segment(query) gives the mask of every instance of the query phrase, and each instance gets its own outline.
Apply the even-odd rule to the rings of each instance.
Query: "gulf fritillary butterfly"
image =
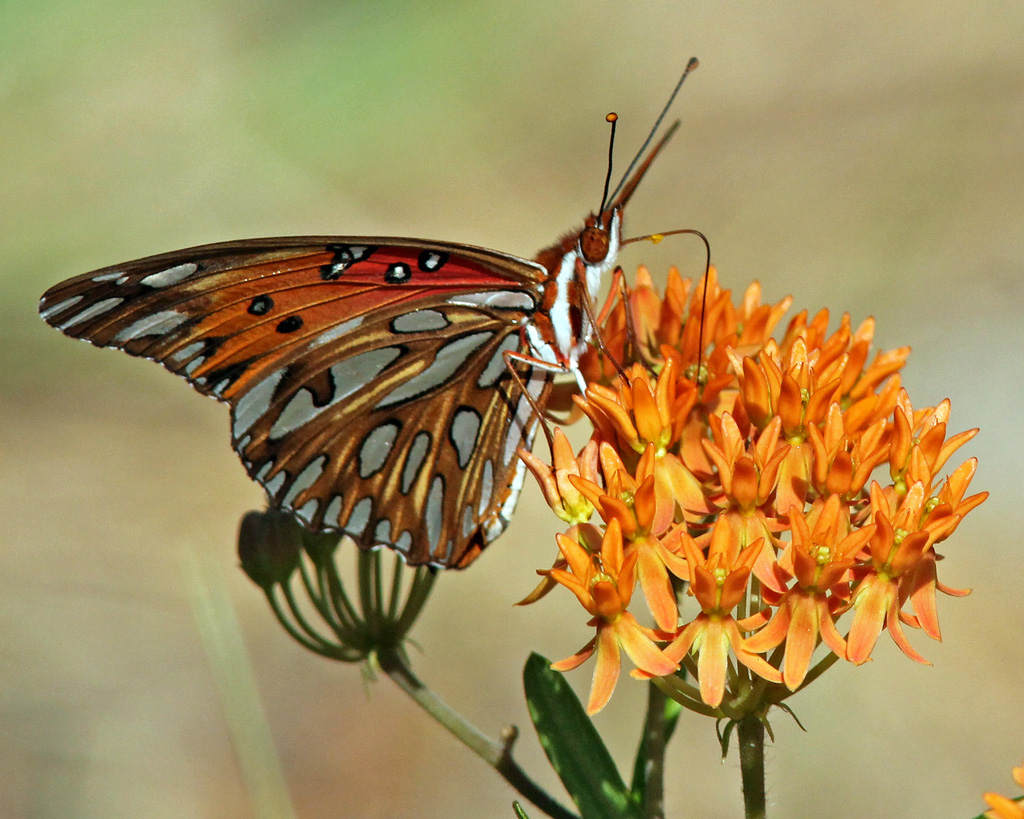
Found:
[[[217,243],[144,258],[74,277],[47,290],[38,307],[43,319],[67,335],[158,361],[200,391],[230,405],[232,442],[250,476],[261,484],[274,505],[289,511],[314,531],[343,531],[365,550],[381,544],[400,552],[409,564],[464,568],[507,527],[526,473],[516,449],[530,446],[557,372],[579,374],[578,359],[594,333],[589,310],[620,249],[622,211],[648,168],[673,133],[677,122],[637,167],[685,77],[698,63],[691,60],[664,110],[616,191],[576,230],[530,260],[463,244],[402,238],[354,237],[291,237]]]

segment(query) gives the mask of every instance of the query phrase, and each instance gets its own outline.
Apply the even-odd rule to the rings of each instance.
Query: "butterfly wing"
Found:
[[[233,444],[251,476],[263,486],[275,504],[294,513],[314,530],[346,532],[365,548],[381,544],[400,550],[413,565],[465,566],[506,527],[525,474],[515,450],[531,443],[537,420],[522,385],[542,407],[550,389],[550,372],[517,363],[518,380],[508,369],[504,353],[527,350],[521,329],[539,307],[546,270],[535,263],[475,247],[413,240],[321,237],[299,237],[215,244],[152,257],[82,275],[49,289],[39,304],[42,318],[68,335],[158,361],[201,391],[231,405]]]

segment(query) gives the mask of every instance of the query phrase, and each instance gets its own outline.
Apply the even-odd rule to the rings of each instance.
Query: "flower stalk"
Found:
[[[326,658],[347,663],[362,663],[368,675],[380,670],[426,712],[544,813],[557,819],[579,819],[528,776],[511,755],[518,731],[510,725],[499,740],[490,739],[421,681],[411,670],[405,649],[408,633],[426,604],[437,574],[428,568],[409,569],[400,558],[392,555],[390,577],[385,569],[382,551],[355,551],[355,597],[349,594],[337,560],[341,545],[340,536],[311,534],[287,514],[272,509],[243,516],[238,542],[241,567],[264,592],[273,612],[287,633],[303,647]]]

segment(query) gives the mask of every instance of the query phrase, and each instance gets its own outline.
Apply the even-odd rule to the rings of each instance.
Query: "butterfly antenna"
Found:
[[[606,121],[610,123],[611,127],[610,133],[608,155],[607,170],[602,197],[601,204],[597,212],[599,214],[604,213],[606,204],[608,201],[608,196],[613,167],[613,163],[614,141],[618,116],[615,112],[610,112],[606,117]]]
[[[706,237],[701,233],[695,232],[703,240],[706,250],[706,262],[699,320],[698,346],[695,379],[694,379],[702,395],[704,386],[701,382],[701,364],[703,357],[703,347],[704,323],[706,308],[708,286],[710,275],[710,245]]]
[[[668,100],[657,119],[648,136],[630,164],[610,198],[611,201],[615,201],[618,195],[630,178],[633,171],[636,167],[653,140],[688,75],[699,66],[699,62],[696,57],[691,57]]]

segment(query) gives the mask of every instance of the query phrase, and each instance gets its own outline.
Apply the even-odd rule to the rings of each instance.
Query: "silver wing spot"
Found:
[[[316,497],[310,500],[299,509],[295,511],[296,517],[306,524],[311,526],[320,502]]]
[[[313,485],[322,474],[328,460],[327,455],[321,455],[308,463],[295,478],[281,502],[281,506],[290,507],[295,499],[304,491]]]
[[[477,438],[481,424],[481,419],[477,411],[469,407],[462,407],[454,414],[450,428],[450,439],[456,451],[459,466],[463,469],[468,465],[476,448]]]
[[[503,454],[503,464],[509,464],[520,446],[528,445],[528,430],[533,410],[526,393],[522,393],[518,401],[515,414],[511,420]],[[538,369],[534,369],[527,383],[527,392],[536,399],[540,394],[547,380],[546,374]]]
[[[119,332],[114,338],[114,343],[122,343],[142,337],[163,335],[175,329],[188,320],[188,315],[172,310],[164,310],[141,318]]]
[[[206,356],[198,356],[189,362],[185,367],[183,371],[187,376],[191,377],[192,375],[206,360]]]
[[[324,512],[323,521],[325,525],[334,526],[340,523],[338,519],[341,511],[343,499],[341,495],[335,495],[328,504]]]
[[[392,331],[398,333],[412,333],[425,332],[444,329],[450,324],[444,313],[435,310],[425,309],[420,309],[397,316],[391,323]]]
[[[282,487],[287,479],[287,472],[282,470],[264,484],[263,485],[266,492],[271,498],[275,497]]]
[[[315,338],[309,343],[308,348],[312,349],[334,341],[342,337],[358,327],[362,324],[364,316],[358,316],[334,327],[324,332]]]
[[[164,288],[179,283],[195,273],[198,269],[198,264],[191,262],[178,265],[159,272],[148,275],[141,280],[139,284],[155,288]]]
[[[419,255],[418,265],[420,269],[429,272],[433,272],[441,268],[447,261],[449,257],[447,253],[425,250]]]
[[[522,344],[518,334],[511,334],[505,337],[478,378],[477,385],[482,388],[492,387],[507,370],[504,354],[508,352],[516,352]]]
[[[391,522],[386,518],[378,520],[374,533],[374,539],[376,543],[383,544],[391,544]]]
[[[233,436],[237,439],[247,431],[268,411],[276,390],[286,371],[282,368],[259,381],[249,390],[237,399],[232,409],[233,423]]]
[[[317,408],[314,404],[314,395],[311,389],[301,387],[288,401],[276,419],[269,433],[269,439],[275,440],[304,425],[313,419],[321,411],[327,407]]]
[[[533,312],[536,308],[536,301],[527,291],[497,290],[480,292],[458,294],[447,299],[449,304],[471,307],[490,307],[500,309],[511,309],[529,312]]]
[[[406,459],[402,469],[401,480],[401,492],[407,495],[416,480],[430,447],[431,437],[429,433],[422,431],[417,433],[407,451]]]
[[[484,517],[490,505],[494,488],[493,483],[494,473],[492,460],[488,458],[483,465],[480,492],[480,498],[477,513],[480,518]]]
[[[316,407],[313,402],[313,392],[305,387],[296,392],[281,411],[270,431],[269,436],[271,440],[278,439],[310,422],[320,414],[365,386],[402,354],[398,347],[386,347],[361,353],[334,364],[330,369],[332,382],[335,386],[335,393],[324,406]]]
[[[129,279],[128,275],[121,271],[113,271],[92,277],[92,281],[98,283],[113,281],[118,285],[124,284]]]
[[[402,532],[400,536],[394,541],[394,548],[398,551],[407,554],[412,545],[412,534],[407,530]]]
[[[399,425],[394,422],[386,422],[376,427],[366,435],[360,447],[358,455],[359,473],[361,478],[365,479],[377,473],[385,464],[389,456],[400,429]]]
[[[464,365],[467,358],[494,335],[490,332],[478,332],[458,338],[444,345],[437,353],[433,361],[422,371],[398,386],[379,401],[375,408],[379,409],[397,404],[442,386]]]
[[[111,310],[116,307],[125,300],[119,297],[113,297],[102,300],[91,305],[85,309],[66,320],[58,329],[65,331],[75,325],[93,318]]]
[[[204,349],[205,345],[204,341],[197,341],[177,350],[167,358],[169,362],[177,364],[192,357]]]
[[[520,459],[517,464],[515,473],[509,487],[509,494],[502,505],[497,517],[492,519],[487,525],[485,532],[485,537],[488,543],[498,537],[506,528],[514,511],[525,480],[526,472],[526,463]]]
[[[429,491],[424,517],[428,540],[431,552],[435,552],[438,545],[443,523],[444,495],[444,478],[440,475],[435,475]]]
[[[372,509],[372,498],[368,497],[363,497],[353,508],[348,520],[343,524],[343,528],[347,534],[354,538],[358,538],[362,536],[369,522],[370,516]]]
[[[45,297],[40,300],[39,308],[41,318],[47,321],[53,316],[74,305],[81,301],[85,297],[82,295],[76,295],[44,309]]]

